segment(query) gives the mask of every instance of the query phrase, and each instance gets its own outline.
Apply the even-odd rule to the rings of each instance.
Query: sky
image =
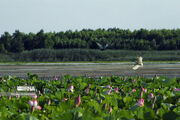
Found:
[[[16,30],[26,33],[32,32],[36,33],[42,29],[46,32],[57,32],[71,30],[93,29],[104,28],[106,29],[111,28],[129,29],[132,30],[143,28],[148,29],[173,29],[180,28],[180,0],[0,0],[0,34],[2,34],[6,31],[12,33]]]

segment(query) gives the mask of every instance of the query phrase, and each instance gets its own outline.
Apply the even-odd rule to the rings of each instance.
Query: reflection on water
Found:
[[[180,69],[180,68],[174,68],[176,67],[172,68],[168,67],[166,68],[159,68],[162,69],[173,69],[171,70],[176,69]]]

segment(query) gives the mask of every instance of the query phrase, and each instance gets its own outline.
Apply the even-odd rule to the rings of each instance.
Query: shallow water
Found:
[[[144,63],[144,67],[137,70],[138,71],[132,71],[133,63],[32,63],[34,64],[27,63],[29,64],[17,65],[0,65],[0,76],[9,75],[13,76],[14,75],[20,77],[27,77],[27,73],[30,72],[33,74],[38,74],[39,77],[45,79],[52,79],[54,75],[58,76],[59,77],[69,74],[73,76],[87,76],[92,77],[109,76],[113,75],[118,76],[136,76],[136,75],[144,77],[151,77],[155,75],[156,74],[160,76],[164,76],[172,78],[173,77],[180,77],[180,64],[178,63],[174,64],[164,63]]]

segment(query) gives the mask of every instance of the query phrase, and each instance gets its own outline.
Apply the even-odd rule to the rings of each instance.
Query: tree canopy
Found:
[[[90,29],[84,29],[80,31],[73,31],[69,30],[64,32],[49,32],[45,33],[44,30],[41,30],[35,34],[36,33],[30,33],[26,34],[17,30],[12,34],[12,35],[7,32],[3,32],[5,33],[0,36],[0,52],[3,53],[12,52],[19,53],[28,50],[39,49],[43,48],[50,49],[60,49],[81,48],[94,49],[98,49],[98,47],[96,43],[97,42],[101,44],[108,44],[108,49],[134,50],[176,50],[180,49],[180,29],[163,29],[155,30],[157,29],[152,30],[142,29],[131,31],[128,28],[127,30],[116,28],[110,28],[108,29],[98,29],[94,30]]]

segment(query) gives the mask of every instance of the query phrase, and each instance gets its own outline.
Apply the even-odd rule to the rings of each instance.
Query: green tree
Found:
[[[8,51],[10,51],[11,47],[11,43],[12,37],[8,32],[6,32],[1,36],[0,40],[0,44],[3,44],[4,48]]]
[[[24,33],[19,32],[19,30],[16,30],[15,33],[13,33],[11,44],[11,52],[20,52],[24,51],[24,45],[23,41]]]
[[[9,52],[5,49],[4,44],[1,43],[0,46],[0,53],[6,53]]]

